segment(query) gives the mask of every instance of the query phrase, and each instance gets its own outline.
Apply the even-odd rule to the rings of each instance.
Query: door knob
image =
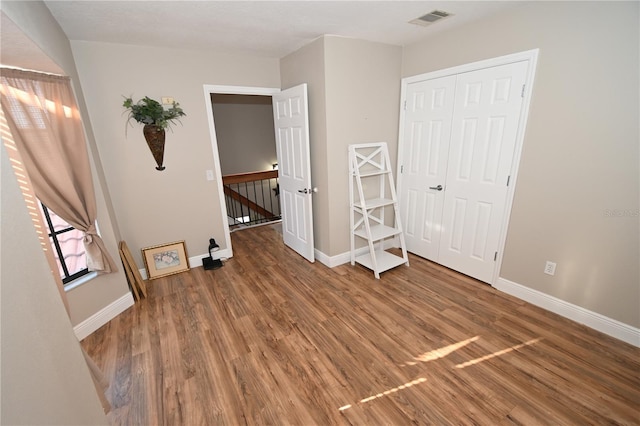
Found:
[[[306,193],[304,194],[308,193],[308,191],[306,188],[302,190],[298,190],[299,193]]]
[[[429,189],[440,191],[444,190],[443,189],[442,185],[439,185],[435,187],[429,187]]]

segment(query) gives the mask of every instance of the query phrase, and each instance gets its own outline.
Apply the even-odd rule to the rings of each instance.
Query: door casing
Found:
[[[498,239],[498,253],[490,285],[495,286],[500,273],[506,241],[506,237],[517,180],[519,166],[529,110],[539,49],[525,51],[462,65],[404,78],[402,79],[401,88],[400,119],[398,144],[398,180],[398,194],[400,194],[403,182],[401,170],[402,166],[404,145],[405,112],[404,105],[407,99],[407,88],[409,84],[493,67],[517,62],[528,61],[529,65],[525,82],[525,86],[518,130],[516,137],[515,147],[510,176],[510,183],[508,188],[505,209]]]

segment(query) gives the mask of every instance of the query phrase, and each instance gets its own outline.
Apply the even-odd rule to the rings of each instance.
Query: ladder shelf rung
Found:
[[[380,273],[404,264],[408,262],[404,258],[382,250],[375,250],[375,255],[377,267],[377,272]],[[370,253],[366,253],[356,257],[356,262],[372,270],[374,270],[373,260]]]
[[[367,210],[386,206],[390,206],[394,204],[394,200],[390,199],[382,198],[378,198],[374,199],[366,200],[363,202],[358,201],[354,202],[354,207],[361,209],[367,209]]]
[[[371,235],[371,241],[378,241],[383,239],[392,237],[401,233],[398,229],[384,225],[370,225]],[[362,227],[354,231],[354,234],[364,239],[368,239],[366,228]]]
[[[391,171],[389,170],[376,170],[378,171],[374,171],[360,172],[359,175],[360,178],[367,177],[378,176],[391,173]],[[354,172],[354,176],[359,176],[355,174]]]

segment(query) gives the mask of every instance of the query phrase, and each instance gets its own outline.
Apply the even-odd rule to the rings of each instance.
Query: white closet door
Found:
[[[440,243],[440,225],[445,191],[434,188],[444,188],[445,182],[453,108],[456,75],[441,78],[413,83],[407,86],[402,162],[403,166],[399,197],[402,223],[405,230],[405,239],[407,250],[437,262]]]
[[[522,94],[528,66],[526,61],[460,74],[457,78],[442,220],[442,230],[438,263],[486,282],[491,282],[505,211],[508,179],[512,164],[523,99]]]

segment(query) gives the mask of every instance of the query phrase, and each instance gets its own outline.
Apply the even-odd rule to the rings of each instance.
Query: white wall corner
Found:
[[[503,278],[498,278],[494,287],[498,290],[528,302],[532,304],[594,329],[601,332],[635,346],[640,348],[640,329],[634,327],[581,307],[541,292],[516,283]]]
[[[74,331],[78,339],[82,340],[91,334],[130,307],[134,305],[134,299],[132,294],[130,291],[107,306],[74,327]]]

